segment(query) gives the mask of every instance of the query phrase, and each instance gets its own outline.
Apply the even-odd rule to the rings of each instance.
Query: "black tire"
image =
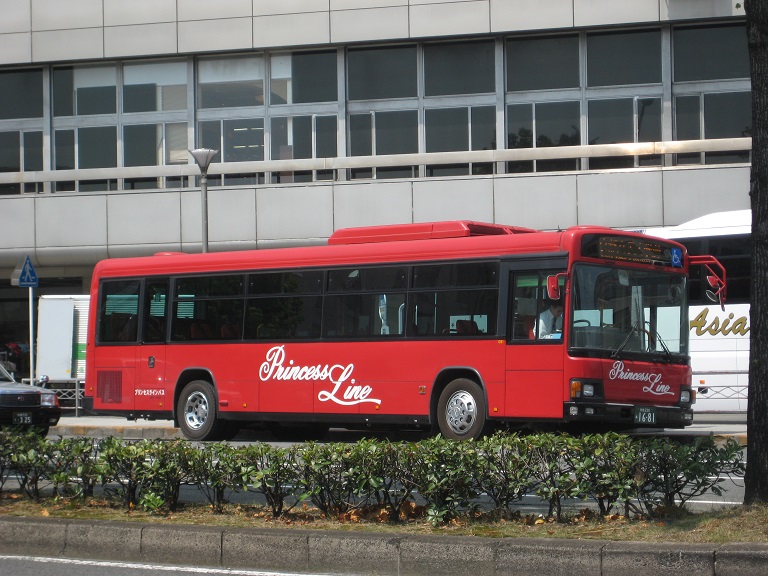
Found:
[[[180,429],[187,439],[195,441],[212,441],[221,439],[227,425],[218,418],[216,396],[213,386],[205,380],[196,380],[189,383],[184,387],[177,403],[176,414]]]
[[[459,440],[476,439],[482,435],[485,428],[487,413],[486,403],[482,389],[476,382],[465,378],[459,378],[449,383],[443,390],[440,395],[437,406],[437,420],[440,433],[446,438]]]

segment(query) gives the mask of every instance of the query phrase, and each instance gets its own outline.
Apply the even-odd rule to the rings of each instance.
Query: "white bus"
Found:
[[[709,254],[717,258],[725,267],[727,274],[727,299],[725,311],[706,298],[705,291],[708,287],[705,278],[692,270],[689,284],[690,312],[690,349],[693,374],[693,386],[697,393],[696,412],[747,412],[750,310],[751,210],[711,213],[678,226],[643,230],[648,234],[678,241],[685,245],[691,255]]]

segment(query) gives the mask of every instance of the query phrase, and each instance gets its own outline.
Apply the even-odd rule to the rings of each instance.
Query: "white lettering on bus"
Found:
[[[674,395],[670,386],[662,383],[662,374],[647,372],[634,372],[625,368],[624,362],[620,361],[616,361],[613,365],[609,375],[610,380],[624,380],[644,382],[649,383],[641,390],[656,395]]]
[[[268,350],[259,371],[259,377],[263,382],[272,379],[290,381],[318,381],[327,380],[334,384],[334,388],[330,391],[320,391],[317,398],[321,401],[331,401],[341,405],[350,406],[366,402],[380,404],[381,400],[369,397],[373,390],[370,386],[356,384],[355,379],[351,378],[354,368],[354,364],[341,365],[341,364],[326,365],[302,366],[295,365],[293,360],[288,360],[287,365],[284,345],[279,345]]]

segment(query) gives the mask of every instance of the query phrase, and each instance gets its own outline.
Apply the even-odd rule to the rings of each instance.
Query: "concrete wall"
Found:
[[[467,218],[549,230],[587,224],[634,228],[675,225],[712,212],[749,208],[749,166],[697,167],[536,175],[381,181],[366,181],[208,189],[210,250],[285,246],[298,243],[323,242],[335,229],[356,226]],[[149,254],[161,251],[199,251],[202,234],[200,192],[196,189],[137,193],[60,193],[48,195],[0,196],[3,234],[0,244],[0,268],[12,269],[28,253],[39,266],[84,266],[107,257]]]
[[[229,0],[215,4],[205,0],[48,0],[3,0],[3,17],[0,21],[0,64],[18,64],[263,48],[341,43],[579,27],[602,25],[652,23],[692,19],[744,16],[743,4],[727,0],[552,0],[533,3],[529,0]]]

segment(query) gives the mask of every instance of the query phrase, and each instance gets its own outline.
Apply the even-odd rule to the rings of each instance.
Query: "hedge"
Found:
[[[144,440],[64,438],[53,441],[13,431],[0,431],[0,491],[4,490],[9,477],[14,474],[25,497],[38,501],[44,494],[77,499],[90,498],[99,486],[104,496],[128,508],[139,506],[157,514],[177,510],[182,485],[196,486],[217,514],[223,512],[229,494],[240,492],[259,493],[275,518],[286,514],[299,504],[310,502],[328,518],[340,517],[356,509],[376,505],[391,522],[403,520],[405,509],[416,502],[425,507],[427,519],[437,525],[482,509],[499,519],[513,516],[522,497],[535,496],[548,505],[548,518],[562,520],[562,502],[567,499],[592,500],[600,516],[619,513],[631,517],[652,517],[660,506],[683,508],[690,499],[708,493],[721,494],[724,479],[744,476],[745,465],[742,447],[731,438],[719,444],[712,435],[680,443],[666,437],[633,437],[616,433],[575,436],[551,433],[528,435],[498,433],[475,441],[459,442],[437,437],[415,442],[362,439],[355,443],[304,443],[285,448],[259,442],[236,446],[228,443],[195,444],[182,440]]]

